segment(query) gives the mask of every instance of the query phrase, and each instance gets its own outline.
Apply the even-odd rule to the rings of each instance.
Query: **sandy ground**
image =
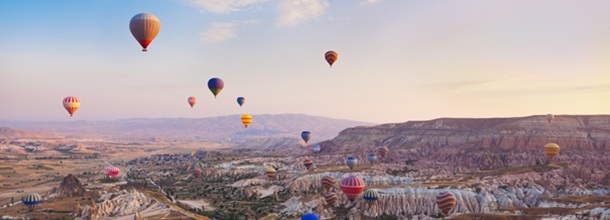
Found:
[[[201,208],[203,205],[205,209],[205,211],[212,211],[216,209],[216,207],[213,207],[210,203],[205,200],[178,200],[178,201],[187,205],[193,208]]]

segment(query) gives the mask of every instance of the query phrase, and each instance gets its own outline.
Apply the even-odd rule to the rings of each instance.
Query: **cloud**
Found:
[[[368,5],[376,3],[382,1],[380,0],[364,0],[360,2],[360,5]]]
[[[214,13],[227,13],[237,11],[241,8],[249,6],[255,4],[265,2],[270,0],[186,0],[187,2],[196,6],[203,10],[208,11]]]
[[[253,24],[257,24],[260,22],[257,20],[244,20],[246,21],[221,22],[213,23],[211,28],[205,32],[201,33],[202,39],[207,42],[223,42],[237,37],[238,29],[240,27]]]
[[[319,17],[323,15],[325,10],[329,6],[328,1],[324,0],[279,0],[279,14],[277,18],[277,24],[281,26],[292,26],[299,23]]]

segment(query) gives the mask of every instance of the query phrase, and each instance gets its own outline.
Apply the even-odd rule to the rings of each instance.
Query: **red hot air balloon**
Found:
[[[446,191],[439,193],[436,198],[436,201],[438,206],[442,213],[446,216],[448,216],[449,212],[452,210],[456,203],[456,199],[454,195],[450,192]]]
[[[197,102],[197,98],[193,96],[192,96],[187,99],[187,100],[189,104],[191,107],[192,109],[193,107]]]
[[[352,202],[363,192],[365,185],[364,181],[360,178],[356,176],[350,176],[341,180],[340,187],[343,192],[347,197]]]
[[[80,102],[78,98],[74,96],[69,96],[65,98],[64,98],[62,102],[63,106],[68,112],[70,115],[71,118],[75,112],[80,106]]]
[[[331,67],[338,58],[338,54],[334,51],[330,50],[325,53],[325,58],[328,63],[330,66]]]
[[[336,179],[330,176],[326,176],[321,179],[321,181],[322,185],[325,190],[328,191],[336,184]]]
[[[114,167],[109,166],[104,168],[104,172],[106,176],[111,178],[115,178],[119,175],[120,171],[119,168],[115,167]]]
[[[303,161],[305,167],[306,167],[307,170],[310,170],[313,166],[314,163],[313,162],[311,159],[306,159],[305,161],[304,159],[304,163]]]
[[[148,47],[158,34],[160,30],[160,22],[158,18],[154,15],[149,13],[141,13],[136,15],[131,19],[130,24],[130,31],[134,37],[142,47],[142,52],[146,52]]]

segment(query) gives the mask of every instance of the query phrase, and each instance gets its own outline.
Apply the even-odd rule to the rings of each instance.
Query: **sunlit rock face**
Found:
[[[97,219],[103,217],[117,217],[129,215],[132,215],[138,212],[140,213],[145,210],[156,210],[162,212],[164,211],[169,212],[168,207],[147,196],[146,195],[135,190],[122,190],[115,193],[109,193],[102,195],[97,201],[99,202],[92,201],[92,204],[88,206],[81,206],[80,209],[81,210],[80,214],[75,214],[75,216],[82,216],[75,219]]]

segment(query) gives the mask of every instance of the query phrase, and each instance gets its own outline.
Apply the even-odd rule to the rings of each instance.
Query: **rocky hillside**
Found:
[[[55,189],[53,193],[60,194],[58,195],[72,197],[83,196],[85,192],[85,189],[80,182],[74,175],[70,174],[68,174],[63,180],[60,185],[59,188]]]
[[[11,128],[9,127],[0,127],[0,138],[31,138],[35,139],[38,138],[59,138],[59,136],[55,134],[50,132],[32,131]]]

